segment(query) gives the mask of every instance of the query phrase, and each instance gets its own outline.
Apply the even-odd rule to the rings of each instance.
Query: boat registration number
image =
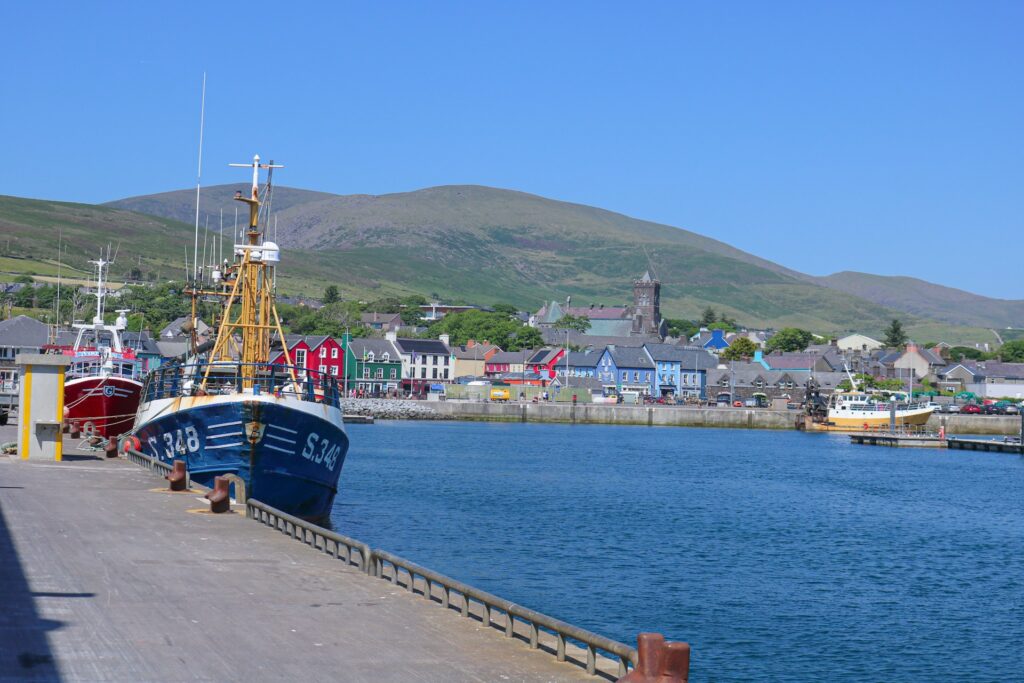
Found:
[[[156,457],[164,456],[168,459],[173,459],[176,454],[181,455],[198,452],[200,443],[197,431],[194,427],[190,426],[185,428],[165,432],[161,435],[163,442],[162,446],[156,436],[149,437],[147,441]]]
[[[334,443],[327,438],[321,439],[317,433],[313,432],[308,435],[302,455],[305,459],[324,465],[328,469],[333,471],[337,463],[337,459],[341,452],[341,446]]]

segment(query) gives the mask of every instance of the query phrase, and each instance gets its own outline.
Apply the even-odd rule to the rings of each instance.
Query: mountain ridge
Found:
[[[652,261],[659,261],[659,251],[687,247],[734,260],[773,273],[849,295],[898,312],[952,324],[985,327],[1024,326],[1024,301],[995,299],[922,280],[844,271],[825,276],[808,275],[689,230],[636,218],[597,207],[551,199],[534,194],[479,185],[442,185],[404,192],[343,195],[282,186],[274,188],[273,209],[281,225],[288,226],[279,239],[284,245],[348,251],[364,248],[426,247],[428,234],[437,239],[464,241],[468,233],[483,241],[504,241],[523,248],[548,246],[548,253],[571,248],[583,240],[635,239],[646,248]],[[108,202],[109,206],[172,218],[194,220],[195,190],[179,190]],[[234,210],[233,193],[247,188],[243,183],[206,187],[201,203],[201,213],[219,216],[219,209]],[[693,285],[693,271],[688,276],[666,284]],[[534,264],[518,263],[515,268],[530,273]],[[697,286],[713,284],[697,280]]]
[[[282,294],[320,295],[327,284],[337,284],[345,297],[367,300],[415,293],[476,304],[511,303],[530,311],[555,298],[612,305],[630,302],[632,281],[652,265],[662,282],[663,315],[696,319],[707,305],[750,326],[800,326],[822,334],[879,333],[892,317],[899,317],[918,340],[981,341],[992,339],[985,329],[954,326],[896,310],[789,274],[788,269],[762,267],[758,258],[696,234],[589,207],[479,186],[447,186],[424,191],[386,195],[334,195],[277,187],[274,200],[281,242],[288,243],[278,281]],[[185,257],[192,258],[195,189],[120,201],[171,215],[190,214],[187,222],[105,206],[0,197],[0,227],[12,238],[6,253],[51,268],[59,229],[76,254],[69,252],[64,263],[83,260],[107,242],[122,243],[115,278],[138,266],[148,277],[167,278],[183,271]],[[219,236],[220,209],[229,225],[234,223],[234,185],[205,188],[202,224],[209,218],[210,232],[200,236],[200,257],[210,236],[214,245],[230,246],[230,230]],[[23,259],[5,266],[29,273],[32,267]]]

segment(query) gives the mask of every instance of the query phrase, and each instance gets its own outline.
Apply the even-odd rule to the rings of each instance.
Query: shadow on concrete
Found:
[[[97,454],[71,453],[64,453],[62,456],[62,460],[71,462],[78,461],[90,461],[105,460],[104,456]]]
[[[19,560],[12,536],[0,505],[0,681],[23,681],[42,682],[61,681],[61,676],[48,642],[47,632],[63,627],[62,622],[40,618],[36,608],[35,598],[54,594],[32,592]],[[91,593],[81,597],[91,597]]]

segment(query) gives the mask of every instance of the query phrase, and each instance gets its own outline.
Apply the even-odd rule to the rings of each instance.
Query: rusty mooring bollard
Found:
[[[118,455],[117,442],[114,440],[108,440],[104,447],[105,455],[108,458],[116,458]]]
[[[176,460],[173,465],[173,471],[164,477],[169,481],[169,487],[171,491],[182,491],[186,490],[187,480],[187,475],[184,461],[180,460]]]
[[[79,438],[80,434],[81,434],[80,430],[80,426],[78,421],[72,421],[70,429],[70,434],[69,434],[71,438]]]
[[[690,648],[689,643],[677,642],[666,642],[664,637],[657,633],[640,633],[637,640],[638,661],[635,670],[619,679],[618,683],[687,683],[689,674]]]
[[[214,488],[204,496],[210,501],[211,512],[216,513],[230,512],[229,481],[227,478],[217,476],[214,481]]]

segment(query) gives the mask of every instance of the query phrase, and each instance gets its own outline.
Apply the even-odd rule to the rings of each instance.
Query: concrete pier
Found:
[[[526,645],[414,595],[403,588],[372,577],[245,518],[244,514],[210,515],[200,493],[164,493],[161,478],[125,461],[68,449],[63,463],[47,463],[0,458],[0,681],[598,681],[579,668]],[[0,428],[0,441],[12,440],[14,427]]]

